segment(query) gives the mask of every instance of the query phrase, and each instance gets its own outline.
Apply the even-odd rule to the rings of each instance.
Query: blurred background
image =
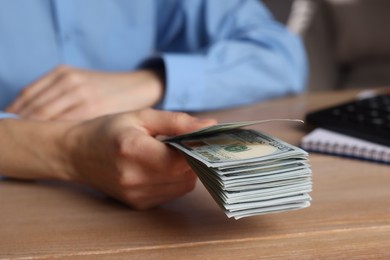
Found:
[[[390,35],[389,31],[390,17],[390,0],[263,0],[278,21],[283,23],[293,31],[302,37],[307,51],[310,71],[307,86],[308,91],[316,91],[320,90],[377,87],[390,86]]]

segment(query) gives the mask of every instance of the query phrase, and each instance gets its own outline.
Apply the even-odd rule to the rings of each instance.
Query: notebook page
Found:
[[[321,128],[317,128],[302,139],[301,144],[302,148],[309,151],[327,153],[339,155],[348,156],[359,158],[385,162],[386,163],[390,163],[390,147],[374,143],[357,138],[349,136]]]

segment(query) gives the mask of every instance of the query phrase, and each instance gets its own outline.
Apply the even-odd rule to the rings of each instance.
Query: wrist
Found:
[[[80,169],[80,165],[89,165],[88,156],[84,156],[88,153],[88,149],[85,148],[89,146],[89,135],[88,130],[86,126],[88,121],[84,121],[84,123],[79,122],[72,125],[68,125],[63,133],[61,138],[59,147],[63,150],[63,155],[64,155],[61,159],[62,163],[66,169],[66,176],[69,181],[78,182],[80,183],[83,182],[82,177],[80,174],[84,169]]]
[[[0,157],[0,172],[6,176],[25,179],[50,179],[69,180],[70,178],[67,163],[67,157],[62,145],[62,141],[65,131],[73,123],[67,122],[43,122],[23,120],[7,119],[1,121],[0,126],[0,143],[3,156]]]
[[[147,101],[148,103],[146,107],[151,107],[159,103],[162,99],[164,95],[165,81],[165,75],[163,70],[153,69],[145,69],[134,72],[139,76],[139,82],[143,82],[140,85],[142,93],[140,97]]]

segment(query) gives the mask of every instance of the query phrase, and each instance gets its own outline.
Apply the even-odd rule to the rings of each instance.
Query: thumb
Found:
[[[170,136],[183,134],[216,124],[218,122],[213,119],[200,119],[189,115],[185,113],[177,112],[158,111],[151,109],[140,111],[139,118],[143,124],[143,126],[152,136],[163,135]]]

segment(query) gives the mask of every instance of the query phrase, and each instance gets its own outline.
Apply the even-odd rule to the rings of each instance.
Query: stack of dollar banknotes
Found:
[[[301,120],[278,119],[252,122],[229,123],[216,125],[190,133],[165,139],[165,142],[184,152],[189,163],[211,195],[228,216],[237,219],[250,216],[300,209],[310,206],[311,198],[308,193],[312,190],[311,171],[308,162],[308,153],[296,147],[263,132],[242,128],[246,126],[274,121],[299,121]]]

